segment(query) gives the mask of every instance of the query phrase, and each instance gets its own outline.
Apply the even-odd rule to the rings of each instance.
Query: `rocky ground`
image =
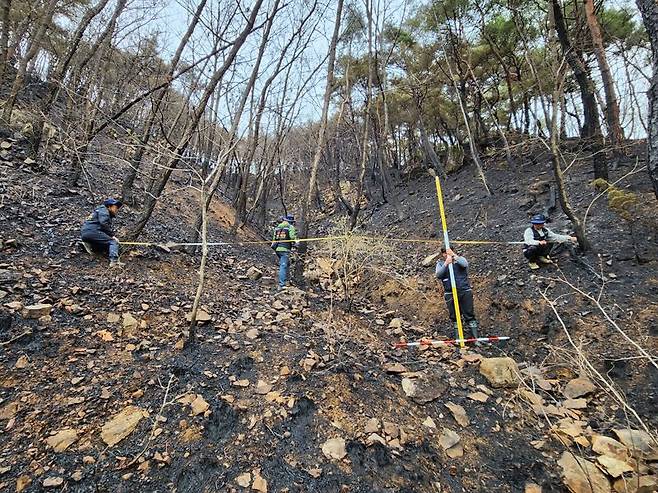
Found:
[[[140,248],[124,254],[125,269],[109,271],[105,261],[81,253],[76,245],[80,221],[96,204],[89,189],[66,187],[63,168],[50,167],[47,174],[37,173],[24,163],[20,142],[5,141],[0,169],[0,491],[291,492],[559,492],[655,492],[658,482],[657,413],[658,371],[618,329],[655,355],[657,331],[655,236],[642,206],[635,209],[636,219],[621,219],[603,196],[592,210],[590,233],[602,257],[592,252],[582,259],[598,273],[562,254],[557,267],[531,275],[519,259],[518,247],[462,247],[471,262],[478,314],[486,334],[513,336],[509,344],[472,349],[455,355],[453,349],[392,349],[398,340],[447,335],[445,310],[430,267],[422,267],[422,259],[433,251],[428,245],[401,244],[386,250],[389,269],[360,269],[348,300],[336,288],[346,265],[334,249],[316,246],[314,271],[304,288],[275,292],[275,262],[267,246],[218,247],[212,250],[197,342],[189,342],[186,321],[196,287],[199,257],[157,248]],[[491,161],[488,171],[498,195],[488,200],[468,168],[460,171],[446,182],[450,224],[455,238],[519,239],[528,213],[543,206],[547,189],[535,183],[548,175],[527,168],[515,173]],[[406,184],[403,206],[409,219],[396,223],[388,204],[369,210],[372,230],[385,236],[432,237],[435,227],[432,182],[420,175]],[[159,207],[144,237],[151,240],[182,239],[194,219],[195,196],[172,186],[167,208]],[[581,186],[587,170],[578,163],[568,177],[579,211],[597,194]],[[107,167],[91,166],[89,182],[94,190],[117,190]],[[209,236],[216,240],[232,240],[225,231],[227,206],[217,203]],[[625,184],[644,201],[648,194],[644,175],[632,174]],[[602,283],[601,307],[574,292],[564,281],[597,296]],[[540,291],[551,300],[565,324],[564,329]],[[255,239],[255,233],[243,230],[238,239]],[[555,230],[567,225],[556,213]],[[124,223],[136,212],[123,208]]]

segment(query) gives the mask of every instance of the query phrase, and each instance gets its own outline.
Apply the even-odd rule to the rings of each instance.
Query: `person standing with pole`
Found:
[[[448,263],[448,271],[450,283],[455,316],[457,337],[461,348],[465,348],[462,323],[459,303],[459,299],[453,264],[452,263]],[[447,227],[447,222],[444,207],[441,185],[438,176],[434,175],[442,227],[444,240],[444,247],[446,251],[451,251]]]
[[[444,288],[444,297],[450,317],[455,330],[455,339],[459,339],[456,310],[455,311],[454,292],[452,281],[456,282],[456,288],[458,299],[458,304],[461,309],[461,314],[468,325],[473,338],[478,338],[478,330],[479,326],[475,316],[472,289],[468,277],[468,262],[465,257],[457,255],[451,248],[442,248],[441,252],[443,256],[443,260],[439,260],[436,265],[436,277],[440,279]],[[448,271],[451,266],[453,268],[454,278],[450,277]],[[480,345],[477,341],[475,345]]]

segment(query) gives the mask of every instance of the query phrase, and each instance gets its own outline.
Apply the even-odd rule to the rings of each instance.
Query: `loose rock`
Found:
[[[145,415],[144,411],[138,407],[134,406],[128,406],[106,423],[102,427],[101,437],[105,443],[109,446],[115,445],[132,433]]]
[[[334,459],[339,460],[343,459],[347,454],[346,449],[346,445],[345,440],[339,437],[340,438],[336,438],[328,439],[322,446],[322,451],[325,456],[330,459]]]
[[[576,458],[570,451],[565,451],[558,462],[562,469],[563,478],[565,483],[571,492],[576,493],[610,493],[610,483],[603,473],[592,463],[582,458]]]
[[[596,387],[589,379],[585,378],[577,378],[568,382],[564,390],[563,391],[563,395],[569,399],[574,399],[586,395],[595,391]]]
[[[479,371],[489,382],[492,386],[497,388],[506,387],[515,387],[518,383],[518,367],[516,363],[512,358],[506,357],[500,357],[496,358],[485,358],[481,360]]]
[[[53,306],[50,304],[35,304],[33,305],[25,306],[22,311],[23,318],[30,319],[38,319],[45,316],[49,315],[51,311]]]
[[[65,429],[60,431],[59,431],[46,439],[47,444],[55,450],[55,452],[61,452],[65,451],[68,447],[76,441],[78,437],[77,431],[73,429]]]

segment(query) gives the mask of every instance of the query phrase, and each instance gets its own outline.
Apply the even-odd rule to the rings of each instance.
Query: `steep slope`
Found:
[[[400,245],[407,275],[426,296],[422,298],[393,284],[388,294],[371,290],[374,300],[361,299],[347,312],[337,296],[315,284],[277,294],[274,289],[274,261],[267,245],[212,248],[203,307],[208,316],[195,344],[185,343],[186,319],[196,286],[198,257],[144,247],[125,254],[126,269],[110,272],[104,262],[81,253],[75,245],[80,221],[94,204],[85,190],[66,190],[58,168],[43,176],[21,166],[20,150],[14,148],[12,158],[0,164],[2,246],[0,340],[0,490],[37,491],[48,488],[76,491],[226,491],[353,492],[530,491],[530,482],[543,486],[543,491],[564,491],[558,460],[566,450],[593,460],[605,454],[589,448],[598,435],[617,438],[612,429],[638,426],[627,422],[619,404],[587,380],[573,383],[583,364],[563,341],[547,307],[535,302],[537,278],[530,278],[514,250],[465,250],[472,260],[480,317],[488,332],[509,332],[515,339],[505,347],[487,347],[455,357],[452,350],[394,350],[391,345],[402,337],[415,338],[443,330],[445,314],[430,272],[415,267],[429,248]],[[563,309],[574,330],[588,335],[586,348],[616,346],[609,356],[640,415],[655,430],[656,374],[647,363],[635,359],[624,373],[615,361],[627,354],[596,312],[571,301]],[[157,241],[181,239],[194,220],[191,196],[172,186],[144,236]],[[387,206],[374,212],[372,222],[391,235],[429,236],[432,229],[431,182],[410,182],[405,207],[419,212],[403,225],[387,225]],[[449,198],[461,193],[464,199],[449,202],[456,238],[479,228],[470,217],[481,202],[477,185],[464,169],[447,184]],[[655,323],[655,271],[640,277],[641,267],[613,256],[618,282],[637,284],[628,307],[641,314],[635,303],[644,298],[644,323]],[[498,199],[490,204],[505,219],[486,221],[483,230],[501,224],[495,238],[510,239],[515,211]],[[635,469],[655,480],[657,456],[649,451],[627,450],[641,460]],[[106,165],[89,167],[93,184],[100,190],[116,189]],[[480,361],[507,369],[508,382],[486,375]],[[229,240],[219,215],[210,227],[213,240]],[[564,271],[589,283],[588,272],[561,261]],[[643,343],[656,341],[634,325],[623,326]],[[23,307],[37,303],[50,305],[34,315]],[[254,266],[266,274],[255,280],[246,274]],[[609,490],[613,476],[595,475]],[[489,359],[511,353],[518,362]],[[644,396],[632,389],[643,378]],[[619,310],[617,320],[627,322],[627,311]],[[578,481],[578,471],[569,470],[568,480]],[[464,204],[461,216],[454,214],[454,204]],[[655,261],[642,267],[655,270]]]

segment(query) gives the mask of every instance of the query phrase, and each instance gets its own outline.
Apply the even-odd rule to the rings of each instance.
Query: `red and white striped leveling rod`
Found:
[[[398,349],[401,348],[420,346],[449,345],[480,342],[495,342],[509,340],[511,337],[503,336],[492,336],[490,337],[485,337],[461,339],[441,340],[422,339],[418,341],[412,342],[402,341],[394,344],[394,348]]]

